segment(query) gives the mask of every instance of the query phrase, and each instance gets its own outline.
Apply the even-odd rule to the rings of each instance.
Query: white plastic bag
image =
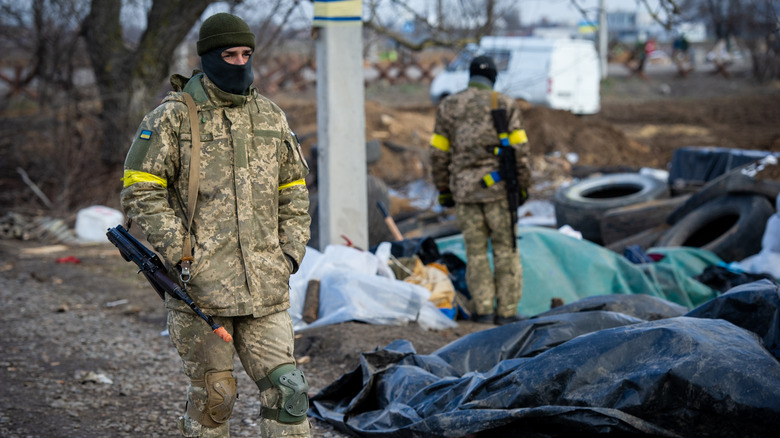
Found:
[[[392,244],[389,242],[382,242],[376,247],[375,254],[378,260],[378,269],[377,274],[391,279],[396,279],[395,273],[392,270],[389,265],[389,262],[391,255]]]
[[[124,217],[122,213],[115,209],[100,205],[96,205],[78,211],[75,226],[75,234],[81,240],[87,242],[109,242],[106,235],[107,229],[123,223]]]
[[[374,254],[339,245],[327,246],[323,254],[309,247],[300,269],[290,280],[290,312],[296,330],[349,321],[359,321],[371,324],[390,325],[402,325],[416,321],[425,329],[439,329],[457,326],[455,322],[449,319],[429,301],[430,292],[423,287],[377,274],[380,261]],[[310,279],[319,280],[319,306],[318,319],[309,324],[301,320],[307,285]],[[309,257],[317,259],[312,262]]]
[[[780,212],[776,212],[768,219],[762,239],[762,248],[760,252],[743,260],[739,264],[741,269],[747,272],[759,274],[764,273],[769,274],[780,280]],[[776,209],[780,208],[780,193],[776,200]]]

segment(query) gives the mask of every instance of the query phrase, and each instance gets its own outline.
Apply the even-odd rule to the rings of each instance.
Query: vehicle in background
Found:
[[[471,44],[461,51],[445,70],[439,73],[431,83],[430,96],[435,105],[445,97],[467,88],[469,76],[468,67],[472,58],[479,55],[491,56],[496,63],[498,74],[494,88],[510,97],[523,99],[533,104],[569,111],[575,114],[596,114],[600,109],[600,67],[599,58],[593,42],[585,40],[567,39],[546,39],[531,37],[500,37],[488,36],[481,39],[479,45]]]

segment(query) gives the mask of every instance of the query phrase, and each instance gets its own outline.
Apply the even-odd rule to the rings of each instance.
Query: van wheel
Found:
[[[727,262],[742,260],[761,251],[762,238],[767,221],[775,211],[767,199],[760,195],[727,195],[707,202],[682,218],[656,241],[654,246],[663,247],[676,247],[683,246],[700,248],[711,251]]]
[[[568,225],[582,233],[583,238],[598,244],[602,244],[601,226],[600,222],[606,211],[612,209],[668,197],[668,188],[665,183],[653,177],[632,173],[618,173],[602,176],[588,178],[558,190],[555,195],[553,202],[555,207],[557,226]]]

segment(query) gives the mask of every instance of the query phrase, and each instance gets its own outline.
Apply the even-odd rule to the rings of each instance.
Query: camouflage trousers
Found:
[[[193,313],[168,310],[168,326],[170,337],[182,360],[184,371],[191,381],[187,391],[187,403],[196,405],[203,412],[208,401],[207,391],[202,384],[208,373],[219,372],[232,376],[234,365],[234,354],[237,353],[243,367],[254,382],[260,382],[276,367],[283,364],[294,364],[294,333],[292,320],[287,310],[259,318],[250,316],[232,317],[214,317],[215,321],[226,329],[233,337],[232,343],[228,343],[212,332],[211,328],[199,317]],[[187,412],[179,421],[179,428],[184,437],[220,438],[229,437],[229,420],[214,427],[205,427]],[[283,424],[274,420],[263,418],[259,425],[261,437],[310,437],[310,426],[308,419],[298,424]],[[280,408],[281,392],[275,387],[260,393],[260,401],[263,407]],[[228,408],[228,416],[232,411],[232,403]]]
[[[508,201],[504,197],[499,201],[483,203],[456,203],[457,222],[463,235],[467,258],[466,281],[472,300],[472,308],[479,315],[495,313],[499,316],[506,317],[517,314],[517,306],[522,296],[522,268],[519,249],[513,248],[512,237],[511,218],[508,208]],[[494,274],[491,270],[488,255],[488,241],[492,247]]]

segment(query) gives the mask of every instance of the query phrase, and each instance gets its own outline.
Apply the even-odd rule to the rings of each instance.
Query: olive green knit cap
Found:
[[[206,19],[201,26],[199,32],[199,38],[197,42],[197,51],[198,55],[202,55],[214,49],[228,47],[248,46],[254,50],[255,46],[255,36],[250,30],[248,25],[240,18],[234,15],[227,13],[218,13]]]

